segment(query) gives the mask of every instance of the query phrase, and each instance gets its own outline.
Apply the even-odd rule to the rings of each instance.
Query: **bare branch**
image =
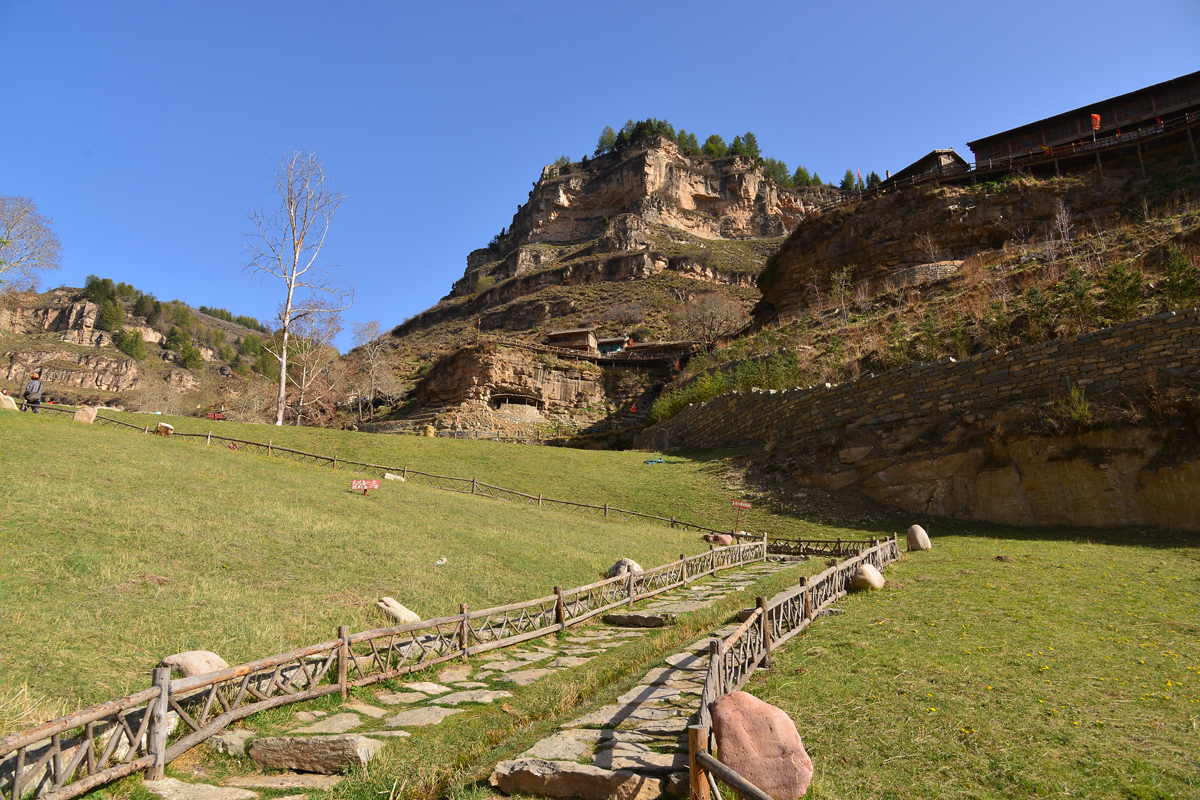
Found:
[[[50,228],[51,221],[37,213],[37,205],[29,198],[0,196],[0,291],[24,288],[36,289],[40,281],[40,273],[59,268],[60,240]]]

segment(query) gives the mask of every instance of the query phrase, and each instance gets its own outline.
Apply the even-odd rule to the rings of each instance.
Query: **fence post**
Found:
[[[634,573],[632,570],[627,573],[627,589],[628,597],[627,606],[632,607],[634,600]]]
[[[476,495],[477,485],[477,478],[473,476],[472,481],[471,495]]]
[[[147,434],[149,433],[148,426],[149,425],[145,425],[143,431],[146,435]]]
[[[460,604],[460,613],[462,617],[459,630],[459,639],[460,647],[462,651],[461,656],[464,660],[468,659],[467,649],[468,647],[468,608],[467,604]]]
[[[272,448],[272,441],[273,440],[269,439],[268,444],[268,455],[271,456],[273,455]]]
[[[406,482],[407,478],[407,467],[405,466],[402,471],[402,477]]]
[[[671,518],[671,529],[675,528],[675,518],[673,515]]]
[[[608,519],[609,513],[609,504],[606,502],[604,505],[604,517]]]
[[[800,577],[800,585],[802,588],[804,611],[804,619],[810,621],[812,620],[811,594],[806,577]]]
[[[338,629],[338,637],[341,643],[339,644],[337,667],[337,676],[342,698],[345,699],[348,695],[348,680],[347,676],[349,655],[349,625],[340,625]]]
[[[686,554],[682,553],[680,554],[681,566],[681,575],[683,584],[686,586],[689,580],[688,573],[688,563]]]
[[[692,725],[688,729],[689,780],[690,784],[689,800],[709,800],[710,792],[706,773],[695,756],[702,750],[707,750],[709,735],[709,727],[701,725]]]
[[[212,434],[211,430],[210,430],[207,435],[206,441],[206,445],[210,445],[211,443],[211,438]]]
[[[555,602],[555,622],[560,625],[560,630],[565,631],[567,626],[565,616],[565,604],[561,586],[554,586]]]
[[[714,701],[725,694],[724,679],[721,670],[721,658],[720,641],[715,639],[710,639],[709,646],[710,661],[706,679],[706,683],[713,688],[715,694]]]
[[[152,781],[163,780],[166,760],[167,719],[170,691],[170,668],[155,668],[153,675],[153,684],[160,688],[160,694],[147,708],[146,713],[150,715],[147,733],[146,748],[147,754],[154,757],[153,763],[147,768],[146,779]]]
[[[541,508],[543,504],[543,495],[539,492],[538,499],[538,507]]]
[[[772,645],[770,628],[768,616],[769,612],[766,598],[762,597],[756,597],[756,606],[762,612],[760,619],[762,642],[765,655],[761,665],[764,669],[770,667]]]
[[[841,557],[842,553],[842,546],[841,539],[839,536],[836,541],[836,555]]]

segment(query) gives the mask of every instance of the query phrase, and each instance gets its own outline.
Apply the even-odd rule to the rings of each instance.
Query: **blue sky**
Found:
[[[439,300],[462,273],[466,255],[508,224],[545,163],[590,152],[603,125],[656,116],[704,136],[754,132],[765,153],[835,181],[846,169],[897,170],[935,147],[954,147],[970,158],[964,142],[1086,103],[1200,69],[1200,1],[991,3],[908,2],[474,2],[96,2],[0,0],[0,45],[5,73],[0,141],[0,194],[33,197],[63,241],[62,266],[44,285],[81,285],[88,273],[125,281],[159,296],[271,319],[280,298],[280,286],[254,282],[241,269],[249,208],[266,202],[271,161],[294,149],[316,150],[349,198],[335,217],[324,256],[358,291],[346,323],[376,319],[387,329]]]

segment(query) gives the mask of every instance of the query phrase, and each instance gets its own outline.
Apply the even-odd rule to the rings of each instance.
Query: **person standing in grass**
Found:
[[[31,408],[34,414],[37,414],[41,402],[42,390],[42,384],[40,380],[40,373],[35,372],[30,380],[26,385],[24,391],[24,397],[27,406]]]

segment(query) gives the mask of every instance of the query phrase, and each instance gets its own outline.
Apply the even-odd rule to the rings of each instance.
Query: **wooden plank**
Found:
[[[742,795],[753,800],[773,800],[770,796],[715,758],[706,749],[696,753],[696,761],[705,769],[718,777],[722,781]]]
[[[159,695],[147,709],[145,717],[149,724],[146,745],[147,754],[153,757],[153,764],[147,768],[146,780],[156,781],[163,779],[166,762],[167,717],[170,695],[169,691],[171,668],[155,668],[153,675],[153,684],[160,689]]]
[[[68,800],[88,792],[97,787],[134,773],[147,767],[153,763],[154,756],[145,756],[139,759],[110,768],[72,783],[57,791],[45,794],[38,800]]]
[[[703,767],[696,757],[699,752],[707,750],[709,734],[709,729],[702,725],[694,725],[688,727],[689,779],[689,800],[709,800],[709,787]]]

